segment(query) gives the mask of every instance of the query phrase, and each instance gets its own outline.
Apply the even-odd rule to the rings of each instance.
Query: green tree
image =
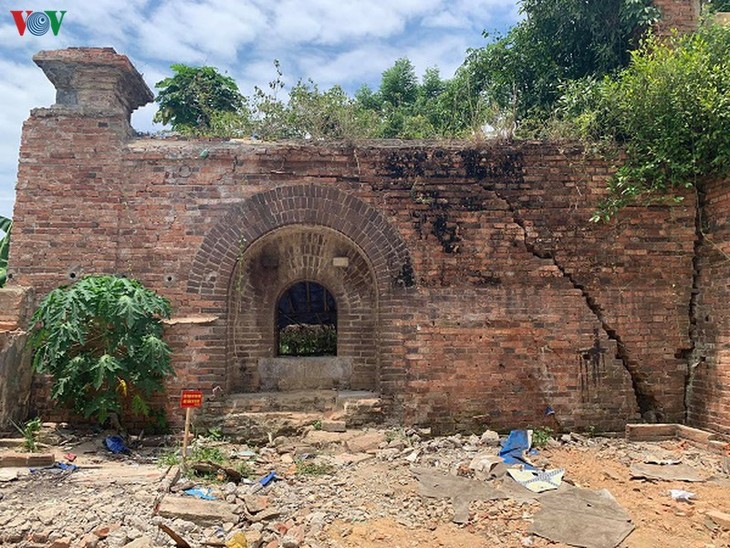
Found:
[[[374,116],[363,109],[358,109],[354,100],[350,98],[340,86],[335,86],[325,91],[320,91],[317,85],[311,81],[307,83],[300,82],[291,90],[287,107],[287,118],[293,134],[297,137],[303,137],[315,139],[332,139],[365,138],[375,136],[375,128],[377,121]]]
[[[730,0],[705,0],[705,9],[711,13],[720,12],[730,12]]]
[[[418,79],[416,75],[414,65],[406,58],[397,59],[392,67],[384,71],[382,75],[379,93],[382,102],[387,103],[393,107],[405,106],[414,104],[418,96],[419,90]]]
[[[521,0],[521,11],[525,17],[504,36],[483,47],[469,52],[462,70],[469,74],[473,92],[484,97],[502,111],[508,111],[519,124],[527,126],[548,118],[556,101],[560,95],[559,87],[563,82],[590,76],[599,77],[627,66],[630,59],[630,51],[636,48],[644,31],[658,18],[659,12],[651,6],[650,0],[604,0],[600,2],[588,2],[584,0]]]
[[[87,417],[96,417],[102,424],[111,413],[118,414],[128,401],[134,414],[149,415],[148,398],[162,389],[164,379],[174,374],[170,361],[170,349],[162,339],[161,317],[170,317],[170,304],[166,299],[143,287],[138,281],[113,276],[88,276],[72,285],[55,289],[45,297],[33,315],[30,343],[34,351],[33,364],[37,372],[50,374],[53,378],[51,397]]]
[[[10,233],[12,225],[11,219],[0,216],[0,231],[3,235],[0,239],[0,287],[3,287],[7,279],[7,273],[8,259],[10,240]]]
[[[363,86],[355,93],[355,105],[358,110],[374,113],[377,123],[373,136],[383,138],[427,138],[463,136],[479,124],[473,124],[472,96],[462,93],[458,86],[467,79],[442,80],[437,68],[433,67],[426,70],[420,84],[412,64],[407,58],[397,59],[392,67],[383,72],[378,92],[373,92],[368,86]]]
[[[220,74],[216,68],[208,66],[192,67],[182,64],[175,64],[170,67],[175,74],[159,82],[154,86],[161,91],[155,99],[159,106],[153,121],[171,125],[173,130],[183,132],[204,132],[210,129],[213,117],[222,113],[237,113],[246,107],[245,98],[241,95],[233,78]]]
[[[246,99],[246,108],[234,113],[218,113],[213,117],[210,129],[205,134],[220,136],[253,137],[264,140],[303,138],[315,140],[361,138],[375,136],[378,121],[374,113],[358,107],[355,100],[351,99],[339,85],[323,91],[315,83],[299,81],[283,99],[285,85],[279,61],[275,60],[276,77],[269,84],[267,90],[256,86],[253,95]]]

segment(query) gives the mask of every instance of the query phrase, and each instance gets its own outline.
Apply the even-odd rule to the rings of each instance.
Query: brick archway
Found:
[[[338,190],[309,184],[301,184],[260,193],[235,206],[208,234],[195,257],[186,290],[200,300],[201,311],[219,317],[218,329],[225,332],[225,349],[221,348],[226,366],[226,382],[229,392],[255,391],[262,389],[257,366],[260,359],[275,356],[275,307],[278,294],[295,281],[309,280],[327,286],[338,301],[338,356],[351,360],[351,375],[347,388],[374,390],[380,388],[380,356],[382,349],[378,341],[382,320],[392,314],[392,301],[397,298],[399,288],[412,286],[414,277],[408,252],[400,235],[388,224],[383,215],[361,200]],[[332,265],[334,256],[348,259],[347,273]]]
[[[378,287],[384,297],[393,287],[413,285],[411,261],[406,245],[399,233],[390,225],[381,213],[363,201],[337,189],[309,184],[303,184],[278,188],[257,194],[235,206],[207,235],[195,257],[188,280],[187,291],[215,301],[225,302],[230,278],[241,254],[256,240],[275,229],[291,225],[324,226],[343,234],[359,247],[372,265]]]

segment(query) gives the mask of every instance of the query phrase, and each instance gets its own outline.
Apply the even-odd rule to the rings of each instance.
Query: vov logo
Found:
[[[43,11],[21,10],[11,10],[11,12],[20,36],[23,36],[26,30],[36,36],[40,36],[45,35],[50,29],[56,37],[57,36],[63,21],[66,11],[55,11],[47,10]]]

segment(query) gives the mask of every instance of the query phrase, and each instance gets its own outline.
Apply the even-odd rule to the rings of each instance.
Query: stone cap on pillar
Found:
[[[125,55],[117,54],[113,48],[103,47],[81,47],[59,50],[40,51],[32,58],[57,89],[55,107],[62,107],[83,113],[107,115],[126,115],[128,119],[134,110],[152,101],[154,96],[140,74]]]

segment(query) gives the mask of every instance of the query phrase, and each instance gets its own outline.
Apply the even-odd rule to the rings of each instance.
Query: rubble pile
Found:
[[[288,548],[354,546],[420,546],[429,539],[442,546],[544,546],[571,545],[601,548],[619,546],[630,533],[628,546],[651,546],[629,540],[656,537],[653,527],[661,527],[667,535],[690,533],[707,546],[725,546],[730,540],[730,496],[713,500],[709,490],[728,490],[728,458],[682,441],[648,442],[570,434],[549,439],[537,452],[529,444],[517,452],[524,463],[516,469],[505,456],[510,439],[488,430],[481,435],[432,436],[424,429],[350,430],[335,425],[318,425],[301,436],[274,438],[263,448],[203,437],[196,441],[198,460],[175,464],[173,439],[145,439],[146,447],[128,439],[131,450],[114,454],[104,446],[104,433],[95,437],[67,434],[41,449],[56,458],[53,466],[23,467],[13,447],[0,447],[0,545],[39,548],[197,546]]]

